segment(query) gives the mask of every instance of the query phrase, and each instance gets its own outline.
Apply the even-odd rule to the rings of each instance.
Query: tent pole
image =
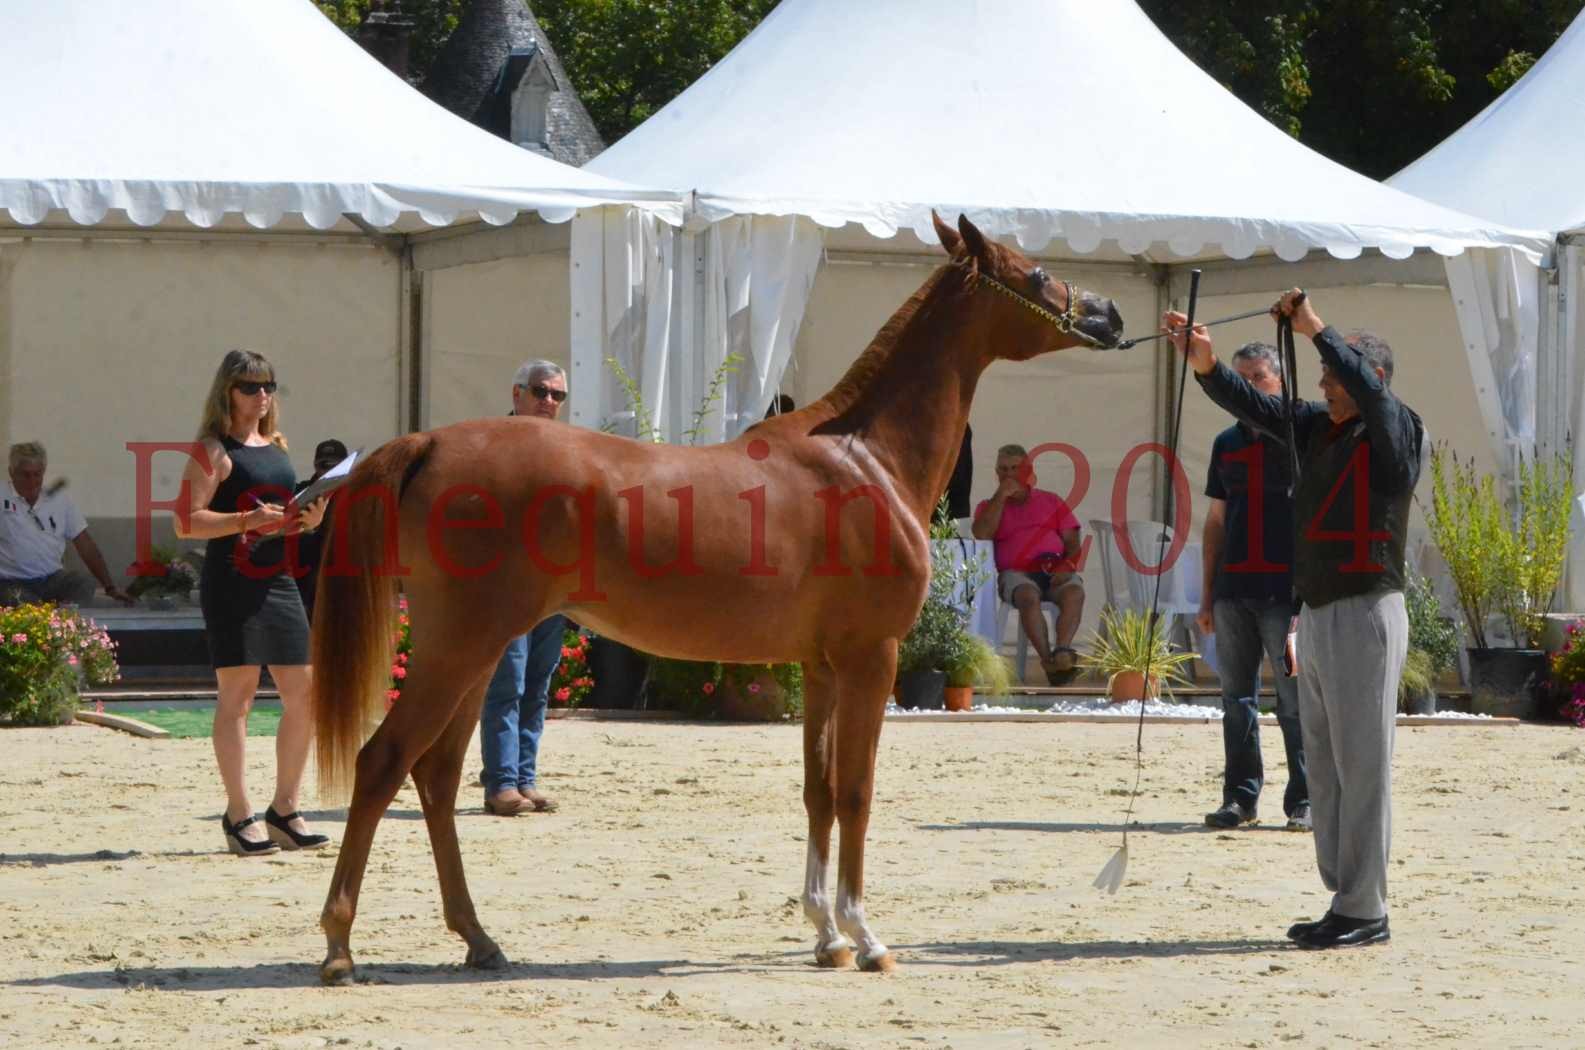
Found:
[[[1177,355],[1170,352],[1156,352],[1152,375],[1154,385],[1151,441],[1164,448],[1170,438],[1169,423],[1175,408],[1174,380]],[[1151,456],[1151,520],[1164,521],[1163,515],[1167,509],[1167,488],[1170,484],[1170,476],[1166,470],[1166,465],[1161,456]],[[1155,316],[1150,319],[1149,328],[1155,331],[1161,316],[1173,307],[1172,283],[1173,269],[1166,265],[1152,265],[1157,300]]]

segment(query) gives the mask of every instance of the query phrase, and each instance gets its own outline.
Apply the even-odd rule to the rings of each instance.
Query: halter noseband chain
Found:
[[[1079,318],[1074,287],[1071,282],[1061,281],[1066,293],[1066,307],[1062,313],[1056,313],[998,280],[977,269],[974,274],[978,281],[1011,298],[1039,316],[1062,332],[1077,337],[1095,350],[1112,349],[1109,345],[1083,331],[1076,326]],[[1028,274],[1032,289],[1037,291],[1050,281],[1042,268],[1037,267]]]

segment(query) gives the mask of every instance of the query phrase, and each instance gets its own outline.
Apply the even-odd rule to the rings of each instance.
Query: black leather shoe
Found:
[[[1355,919],[1333,913],[1315,928],[1297,940],[1298,945],[1305,949],[1323,949],[1359,946],[1382,943],[1391,940],[1387,916],[1369,920]]]
[[[295,811],[284,816],[277,813],[272,806],[266,810],[265,818],[266,828],[271,840],[281,848],[287,850],[317,849],[326,846],[330,841],[328,836],[315,833],[300,834],[291,827],[290,822],[301,815]]]
[[[1225,803],[1218,810],[1205,815],[1204,822],[1206,826],[1218,828],[1233,828],[1243,824],[1254,823],[1257,819],[1254,807],[1247,808],[1234,799]]]
[[[1329,909],[1320,920],[1294,923],[1287,931],[1287,937],[1291,940],[1297,941],[1314,931],[1333,917],[1333,912]]]

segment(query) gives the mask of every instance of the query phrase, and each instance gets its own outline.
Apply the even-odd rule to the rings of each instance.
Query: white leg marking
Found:
[[[812,836],[808,845],[806,865],[806,877],[803,898],[803,907],[806,917],[817,930],[817,952],[852,946],[839,930],[832,903],[827,887],[827,864],[824,858],[820,857]]]
[[[836,908],[837,924],[842,931],[856,943],[858,950],[858,961],[861,967],[888,953],[887,947],[877,939],[869,929],[866,922],[861,898],[853,894],[839,878]]]

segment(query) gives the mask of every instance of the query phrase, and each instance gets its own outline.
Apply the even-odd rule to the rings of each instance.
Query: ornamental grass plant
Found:
[[[1491,649],[1486,628],[1490,616],[1501,614],[1516,648],[1537,648],[1563,572],[1568,542],[1572,469],[1571,456],[1557,455],[1547,461],[1521,462],[1512,511],[1503,498],[1495,477],[1478,473],[1473,460],[1462,460],[1443,442],[1432,449],[1432,502],[1427,514],[1431,535],[1449,568],[1473,648]]]
[[[1186,686],[1190,684],[1181,670],[1199,655],[1189,651],[1174,651],[1167,640],[1164,623],[1158,618],[1153,625],[1147,613],[1108,607],[1102,611],[1098,627],[1093,631],[1088,649],[1079,659],[1079,666],[1109,680],[1114,676],[1125,673],[1149,674],[1170,697],[1173,685]]]

